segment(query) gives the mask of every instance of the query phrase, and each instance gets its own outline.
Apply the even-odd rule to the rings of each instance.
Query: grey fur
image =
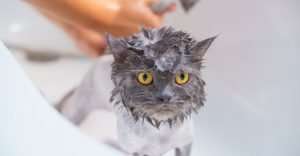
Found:
[[[189,156],[193,139],[194,129],[193,121],[191,116],[192,112],[197,112],[204,103],[205,99],[204,87],[205,83],[201,77],[201,71],[203,60],[203,56],[215,38],[214,37],[198,42],[185,32],[177,31],[172,28],[163,27],[159,29],[142,29],[140,33],[130,37],[120,39],[107,35],[108,44],[114,57],[110,56],[102,56],[87,75],[82,83],[75,92],[63,100],[63,104],[59,105],[61,112],[75,124],[79,124],[92,110],[99,109],[103,109],[112,110],[116,113],[117,119],[118,142],[121,148],[129,154],[138,155],[160,156],[172,149],[176,148],[176,156]],[[137,72],[146,71],[153,75],[153,83],[147,86],[137,83]],[[190,80],[185,84],[181,85],[175,84],[175,75],[183,71],[190,73]],[[113,89],[110,100],[116,107],[107,104],[109,94],[107,88]],[[112,63],[111,78],[114,84],[109,81],[110,67],[108,67]],[[169,102],[162,100],[165,97],[171,98]]]
[[[165,27],[158,29],[142,29],[140,33],[125,38],[117,39],[107,34],[107,39],[110,49],[114,56],[115,60],[112,65],[112,79],[115,85],[110,101],[117,106],[125,107],[137,121],[145,119],[154,126],[158,128],[163,123],[168,123],[170,127],[178,121],[182,122],[191,115],[192,111],[197,112],[204,103],[205,97],[204,87],[205,83],[202,79],[200,71],[204,54],[216,37],[213,37],[197,43],[196,39],[191,38],[189,34],[182,31],[176,31],[170,27]],[[136,79],[137,72],[147,71],[152,74],[154,79],[153,83],[147,86],[139,84]],[[184,85],[179,85],[175,83],[175,75],[183,71],[190,73],[190,80]],[[162,102],[158,99],[167,94],[172,97],[169,103]],[[163,107],[168,107],[167,111],[160,111]]]

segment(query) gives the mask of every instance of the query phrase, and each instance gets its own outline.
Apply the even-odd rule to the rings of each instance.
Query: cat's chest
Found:
[[[187,144],[192,142],[193,132],[193,124],[192,119],[186,120],[185,124],[179,123],[170,128],[168,124],[162,124],[159,129],[156,128],[149,123],[145,121],[144,123],[140,122],[135,122],[132,117],[125,112],[118,114],[118,133],[120,144],[125,151],[130,152],[135,152],[146,153],[154,155],[161,154],[166,152],[176,147],[180,147]],[[155,152],[157,153],[150,153]]]

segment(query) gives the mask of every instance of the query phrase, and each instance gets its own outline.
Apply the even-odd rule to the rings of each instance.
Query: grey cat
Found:
[[[112,62],[111,77],[114,86],[107,85],[113,89],[110,101],[115,107],[103,105],[104,101],[100,94],[99,88],[103,87],[109,82],[99,82],[104,75],[98,74],[104,67],[96,64],[87,76],[79,88],[67,99],[63,100],[59,110],[72,121],[77,124],[83,120],[91,110],[101,108],[113,110],[117,116],[117,120],[119,143],[122,149],[131,155],[144,156],[160,156],[172,149],[176,149],[176,156],[189,156],[193,139],[193,121],[191,116],[192,112],[197,112],[204,103],[205,99],[204,87],[205,83],[201,78],[200,70],[202,69],[203,57],[209,47],[216,37],[209,38],[199,42],[189,36],[189,34],[182,31],[177,31],[170,27],[164,27],[157,29],[143,29],[138,33],[132,36],[124,38],[115,38],[107,34],[106,36],[113,58],[107,60],[108,64]]]

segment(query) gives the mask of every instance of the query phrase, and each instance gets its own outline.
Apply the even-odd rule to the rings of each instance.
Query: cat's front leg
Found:
[[[191,152],[192,144],[191,142],[190,144],[188,144],[182,147],[178,148],[175,149],[175,156],[190,156]]]
[[[87,102],[85,103],[80,101],[82,101],[80,96],[77,96],[76,94],[71,96],[74,96],[72,97],[67,101],[64,103],[60,104],[60,107],[57,107],[58,111],[61,113],[68,119],[75,124],[78,125],[85,119],[90,112],[94,109],[91,105],[91,104]],[[83,96],[82,98],[84,98]]]
[[[97,95],[95,95],[95,90],[93,80],[93,73],[94,72],[90,71],[83,81],[79,87],[75,89],[64,97],[57,105],[56,107],[58,110],[60,112],[67,118],[72,122],[77,125],[81,123],[87,116],[90,112],[98,107],[97,102]]]

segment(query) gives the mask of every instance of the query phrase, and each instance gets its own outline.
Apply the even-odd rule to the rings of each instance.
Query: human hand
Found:
[[[115,36],[124,36],[131,35],[139,30],[140,27],[159,27],[162,23],[164,13],[156,14],[152,12],[151,7],[156,0],[75,0],[77,1],[69,0],[26,0],[47,17],[63,28],[64,31],[72,37],[75,43],[80,49],[82,51],[91,56],[98,56],[104,52],[106,45],[106,43],[102,33],[107,32]],[[174,5],[166,11],[166,12],[174,11]]]

